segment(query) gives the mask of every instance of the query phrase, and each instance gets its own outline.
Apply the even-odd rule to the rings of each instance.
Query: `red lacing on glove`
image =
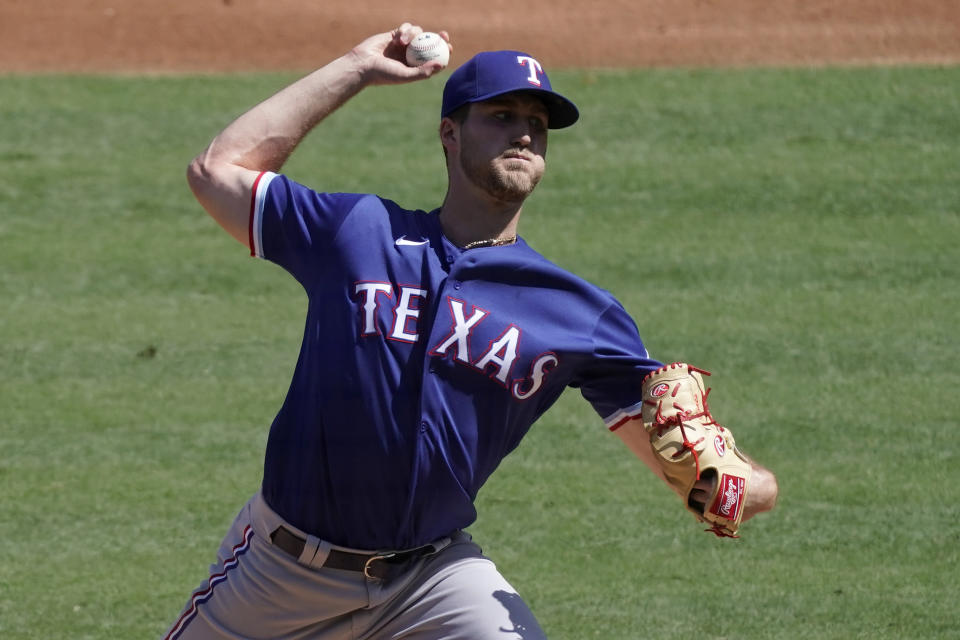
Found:
[[[699,444],[705,439],[703,437],[693,443],[687,438],[686,429],[683,420],[702,416],[703,414],[689,415],[682,411],[682,407],[674,404],[674,408],[678,410],[678,413],[668,418],[664,417],[662,413],[662,400],[656,404],[657,410],[653,423],[657,430],[657,436],[660,438],[668,427],[679,427],[683,440],[682,449],[671,456],[676,458],[684,454],[685,451],[689,451],[694,457],[696,468],[696,480],[700,480],[700,474],[699,455],[695,448]],[[652,401],[645,400],[649,405],[653,405]]]
[[[688,371],[694,371],[708,376],[713,375],[708,371],[685,363],[675,362],[663,366],[655,370],[648,373],[641,382],[642,385],[650,378],[654,376],[667,371],[668,370],[676,369],[682,365],[686,366]]]
[[[689,451],[694,457],[696,468],[696,480],[700,480],[700,474],[699,455],[695,448],[699,444],[705,439],[701,438],[695,442],[691,442],[687,437],[684,425],[682,421],[678,423],[683,438],[682,449],[671,456],[675,458],[679,457],[684,454],[684,450]]]
[[[708,387],[701,397],[701,402],[704,408],[702,412],[694,416],[690,416],[691,418],[704,417],[708,419],[706,423],[717,427],[721,432],[724,431],[724,427],[714,420],[710,411],[708,401],[708,396],[712,389]]]
[[[716,422],[709,410],[708,397],[711,389],[707,388],[701,396],[702,411],[694,414],[684,411],[682,406],[673,403],[677,413],[669,418],[664,417],[662,413],[662,400],[656,403],[657,410],[653,423],[657,430],[657,436],[660,437],[667,428],[676,426],[680,428],[683,441],[681,450],[672,455],[673,459],[679,457],[688,451],[693,455],[696,467],[696,480],[700,479],[699,455],[695,447],[704,441],[704,437],[692,442],[687,436],[684,420],[688,421],[700,418],[705,418],[705,424],[715,426],[722,432],[724,428]],[[678,383],[673,390],[670,397],[675,397],[681,387]],[[691,369],[709,375],[709,372],[687,366]],[[655,406],[652,401],[644,400],[649,406]]]

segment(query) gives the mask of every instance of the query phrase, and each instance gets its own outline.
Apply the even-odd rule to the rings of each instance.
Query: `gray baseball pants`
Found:
[[[527,605],[465,532],[438,543],[439,551],[406,564],[387,579],[369,578],[363,572],[323,567],[331,549],[349,550],[326,543],[289,525],[267,506],[259,492],[243,507],[223,541],[208,579],[196,590],[163,640],[268,639],[365,640],[370,639],[439,640],[542,640],[546,637]],[[271,543],[271,534],[281,526],[307,541],[298,559]]]

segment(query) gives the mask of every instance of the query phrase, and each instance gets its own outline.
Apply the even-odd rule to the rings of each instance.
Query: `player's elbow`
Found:
[[[192,192],[198,200],[202,200],[202,195],[209,187],[212,180],[210,171],[205,162],[203,154],[193,159],[189,164],[187,168],[186,175],[187,182]]]
[[[754,490],[757,495],[757,512],[769,511],[774,508],[777,502],[779,491],[779,486],[775,475],[771,472],[763,467],[755,466],[753,470],[753,478]]]
[[[186,174],[187,182],[195,198],[211,216],[219,219],[218,213],[222,206],[223,195],[226,173],[224,168],[204,152],[192,160],[188,165]]]
[[[186,172],[187,182],[197,201],[211,217],[241,243],[248,245],[249,239],[249,214],[250,192],[259,173],[216,158],[205,152],[190,162]]]
[[[204,153],[192,160],[187,168],[186,176],[187,182],[195,198],[208,213],[221,224],[230,217],[225,214],[223,190],[220,185],[222,180],[216,166],[209,161]]]

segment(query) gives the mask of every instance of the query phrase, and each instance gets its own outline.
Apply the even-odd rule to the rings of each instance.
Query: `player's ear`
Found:
[[[442,144],[447,154],[453,151],[459,146],[460,134],[460,125],[454,120],[448,117],[441,118],[439,129],[439,136]]]

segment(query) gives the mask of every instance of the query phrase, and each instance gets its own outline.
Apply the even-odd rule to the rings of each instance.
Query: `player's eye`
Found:
[[[529,123],[532,129],[539,132],[543,132],[547,130],[547,122],[542,118],[537,116],[533,116],[529,118]]]

